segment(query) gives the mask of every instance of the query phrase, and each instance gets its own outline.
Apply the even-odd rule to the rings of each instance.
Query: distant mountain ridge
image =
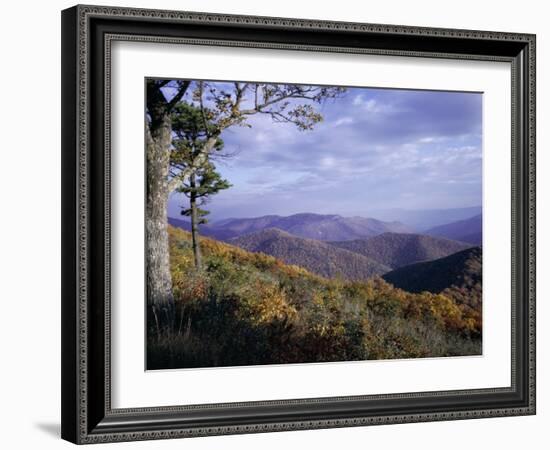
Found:
[[[280,259],[288,264],[298,265],[325,277],[341,276],[347,279],[356,279],[360,280],[387,273],[396,268],[420,262],[438,259],[469,248],[472,244],[429,235],[383,231],[389,228],[401,229],[406,227],[398,223],[391,223],[357,217],[347,218],[337,215],[324,215],[304,213],[285,217],[274,215],[243,219],[228,219],[210,224],[200,226],[200,234],[234,244],[248,251],[265,253]],[[190,223],[185,220],[169,218],[169,224],[190,231]],[[330,237],[339,237],[334,240],[324,240]],[[281,229],[273,224],[286,228]],[[353,238],[358,235],[363,237]]]
[[[473,283],[481,280],[481,247],[475,247],[452,254],[446,257],[430,261],[413,264],[399,268],[382,276],[387,281],[402,289],[412,292],[417,292],[428,291],[434,293],[440,292],[453,285],[463,286],[465,282],[465,278],[467,273],[474,275]]]
[[[482,215],[480,214],[464,220],[457,221],[438,226],[425,231],[425,234],[433,236],[445,237],[446,238],[471,243],[475,245],[482,245]]]
[[[209,224],[200,224],[199,227],[199,234],[203,236],[225,241],[229,240],[236,235],[230,230],[225,230],[221,227],[214,227]],[[168,223],[173,226],[181,229],[187,231],[191,231],[191,226],[190,221],[171,217],[168,217]]]
[[[338,215],[326,215],[310,213],[302,213],[289,216],[270,215],[253,218],[241,218],[227,219],[209,224],[200,226],[200,233],[205,236],[212,237],[221,240],[228,240],[236,237],[270,228],[276,228],[302,238],[323,241],[343,241],[371,237],[386,232],[394,232],[405,233],[413,231],[406,226],[398,222],[386,222],[371,218],[357,217],[345,217]],[[168,218],[170,224],[188,231],[190,227],[189,222],[174,218]]]
[[[467,219],[482,213],[482,206],[472,206],[474,207],[438,209],[412,210],[400,209],[374,210],[369,214],[383,221],[398,221],[413,229],[414,231],[423,233],[428,229],[454,222]]]
[[[395,286],[410,292],[416,293],[427,291],[434,293],[441,293],[454,299],[457,303],[470,311],[470,316],[480,323],[481,319],[482,289],[482,249],[478,247],[473,247],[436,260],[414,264],[402,267],[383,275],[384,279]]]
[[[257,253],[261,252],[275,257],[288,264],[297,265],[324,277],[340,277],[350,280],[366,280],[376,275],[382,275],[392,269],[365,256],[343,249],[338,248],[327,243],[311,239],[306,239],[295,236],[276,228],[269,228],[231,239],[228,242],[245,250]]]
[[[346,241],[330,242],[333,246],[351,251],[367,257],[393,269],[418,262],[438,259],[471,247],[471,244],[435,237],[418,234],[388,233],[385,233],[366,239]]]

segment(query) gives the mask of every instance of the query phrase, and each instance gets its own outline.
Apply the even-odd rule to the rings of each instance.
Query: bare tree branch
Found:
[[[173,108],[182,98],[185,94],[190,84],[190,80],[186,80],[182,82],[181,82],[178,90],[174,96],[167,104],[166,109],[167,107],[167,112],[170,112]]]

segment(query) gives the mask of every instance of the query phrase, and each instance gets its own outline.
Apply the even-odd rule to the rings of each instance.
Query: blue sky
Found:
[[[482,94],[472,93],[363,88],[349,88],[342,97],[317,106],[325,119],[311,131],[300,131],[292,124],[273,123],[268,116],[254,116],[249,121],[250,127],[233,127],[222,132],[226,151],[236,153],[233,158],[217,162],[218,171],[232,183],[233,187],[212,197],[205,209],[211,210],[211,221],[231,217],[251,217],[269,214],[287,215],[302,212],[369,217],[369,211],[393,208],[417,209],[453,208],[482,205]],[[173,194],[169,203],[169,216],[178,217],[183,198]]]

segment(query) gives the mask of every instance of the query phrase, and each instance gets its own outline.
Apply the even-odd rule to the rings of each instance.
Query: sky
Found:
[[[371,217],[373,211],[400,208],[409,210],[468,207],[482,205],[482,93],[363,88],[348,88],[342,97],[315,106],[324,118],[312,131],[301,131],[293,124],[273,123],[268,115],[253,116],[248,122],[252,127],[230,127],[222,133],[226,151],[235,155],[231,158],[216,162],[217,170],[232,184],[231,188],[212,196],[204,208],[211,211],[210,219],[214,221],[231,217],[255,217],[268,214],[289,215],[302,212]],[[177,217],[186,199],[175,193],[169,200],[169,216]]]

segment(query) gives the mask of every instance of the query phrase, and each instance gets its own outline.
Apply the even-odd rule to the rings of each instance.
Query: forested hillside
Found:
[[[301,266],[316,274],[330,278],[339,277],[350,280],[366,280],[376,275],[381,275],[391,270],[389,267],[367,257],[347,250],[335,247],[321,241],[300,238],[275,228],[271,228],[236,238],[228,241],[232,244],[252,252],[261,252],[275,257],[286,263]]]
[[[384,233],[377,236],[367,239],[337,242],[331,242],[331,244],[337,247],[349,250],[367,257],[393,269],[418,262],[432,260],[447,256],[472,246],[471,244],[435,237],[417,234],[389,233]]]
[[[451,298],[461,307],[471,309],[470,315],[476,318],[477,325],[481,330],[482,296],[482,249],[478,246],[437,260],[405,266],[388,273],[383,276],[385,280],[402,289],[415,293],[426,291],[433,293],[441,293]]]
[[[189,233],[170,227],[170,253],[174,295],[176,302],[176,332],[168,337],[157,333],[154,317],[148,316],[148,338],[147,367],[151,369],[185,367],[226,366],[425,357],[481,354],[480,330],[475,321],[450,296],[426,292],[419,294],[406,292],[377,277],[365,282],[351,282],[317,276],[300,267],[286,264],[274,257],[246,251],[237,247],[202,237],[203,270],[195,270]]]

